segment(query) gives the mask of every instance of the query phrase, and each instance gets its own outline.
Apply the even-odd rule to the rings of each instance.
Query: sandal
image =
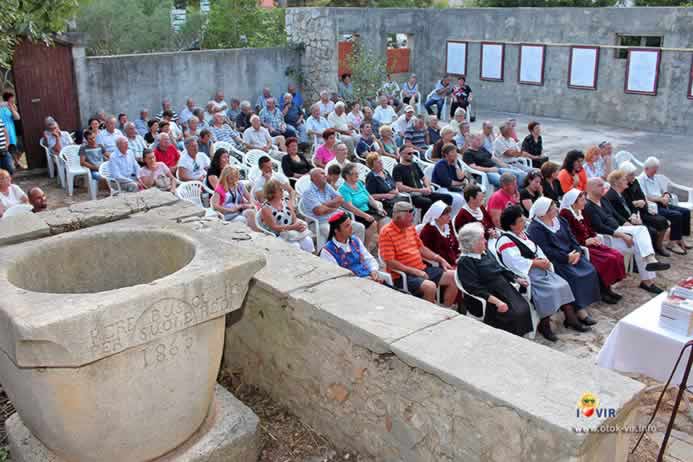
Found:
[[[677,249],[672,246],[673,247],[667,247],[666,249],[669,251],[674,253],[678,255],[687,255],[688,252],[684,249]]]

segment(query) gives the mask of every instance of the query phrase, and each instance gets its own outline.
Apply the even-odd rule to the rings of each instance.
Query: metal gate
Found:
[[[57,41],[50,47],[41,42],[33,42],[23,39],[17,46],[14,57],[13,70],[17,103],[22,120],[24,146],[30,168],[46,167],[45,154],[39,143],[44,127],[44,119],[48,116],[53,116],[58,122],[62,130],[71,132],[80,129],[79,111],[71,48],[71,44]]]

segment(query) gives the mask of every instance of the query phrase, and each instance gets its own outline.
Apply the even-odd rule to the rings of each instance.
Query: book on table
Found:
[[[670,290],[670,293],[676,296],[687,299],[693,300],[693,277],[689,277],[678,282],[677,285]]]
[[[684,298],[670,293],[662,303],[660,315],[659,324],[666,329],[681,335],[687,336],[693,336],[693,300]]]

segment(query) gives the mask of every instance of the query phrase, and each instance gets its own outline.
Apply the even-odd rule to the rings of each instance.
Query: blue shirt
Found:
[[[329,218],[329,214],[319,216],[314,214],[313,209],[327,202],[332,200],[338,196],[338,194],[331,185],[325,184],[323,191],[320,191],[316,185],[311,182],[311,186],[305,192],[302,197],[304,212],[312,218],[316,219],[320,223],[327,223]]]
[[[369,137],[368,139],[361,137],[356,147],[356,151],[360,156],[366,152],[377,152],[379,147],[374,136]]]
[[[409,140],[415,147],[420,148],[426,148],[425,135],[425,131],[416,129],[414,126],[410,126],[406,131],[404,135],[405,140]]]
[[[0,119],[3,123],[8,132],[9,136],[9,141],[8,139],[10,145],[16,145],[17,141],[15,127],[15,122],[13,117],[12,112],[7,105],[3,105],[5,106],[0,107]]]
[[[133,122],[137,131],[140,135],[144,137],[146,133],[148,133],[149,129],[148,128],[148,121],[142,119],[138,119]]]
[[[110,158],[109,164],[111,177],[119,182],[137,181],[138,165],[133,156],[128,153],[124,155],[116,149],[116,150]]]
[[[292,100],[294,105],[300,108],[302,108],[304,103],[304,101],[300,91],[298,91],[294,94],[292,94]],[[279,107],[283,107],[284,105],[284,96],[283,93],[279,100]]]
[[[453,180],[458,181],[462,180],[457,177],[457,171],[455,165],[451,165],[444,159],[440,159],[436,164],[432,176],[432,182],[435,183],[444,188],[448,188],[453,187],[452,182]]]
[[[272,127],[275,130],[279,131],[282,123],[284,123],[284,120],[282,112],[278,107],[275,107],[273,111],[271,111],[266,107],[261,110],[259,116],[261,120],[263,125]]]
[[[434,89],[434,93],[431,95],[430,99],[435,101],[439,101],[443,99],[446,94],[440,95],[437,92],[442,89],[450,89],[450,84],[446,85],[448,86],[443,85],[442,81],[438,81]]]

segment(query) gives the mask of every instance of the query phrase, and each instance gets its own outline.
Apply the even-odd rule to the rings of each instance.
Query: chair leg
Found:
[[[97,196],[98,187],[98,183],[95,179],[94,181],[91,177],[91,174],[86,174],[85,177],[88,185],[89,193],[91,200],[96,200]]]
[[[54,165],[53,160],[49,157],[47,158],[47,162],[48,168],[49,178],[54,178],[55,174]]]
[[[73,196],[74,185],[74,181],[75,177],[68,173],[67,174],[67,184],[68,196]]]

